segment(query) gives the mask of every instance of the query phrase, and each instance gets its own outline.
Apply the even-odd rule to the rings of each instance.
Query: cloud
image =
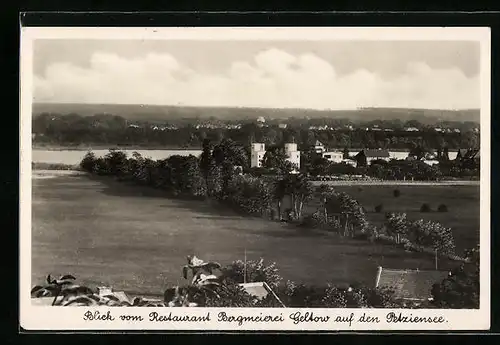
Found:
[[[52,102],[182,105],[196,106],[220,106],[337,109],[351,109],[359,107],[400,107],[454,109],[480,107],[479,76],[467,77],[459,68],[433,69],[423,62],[408,62],[405,73],[389,78],[361,68],[347,75],[338,75],[329,62],[311,53],[295,55],[276,49],[269,49],[259,53],[245,61],[234,61],[221,73],[200,72],[189,67],[168,54],[149,54],[140,58],[124,58],[114,54],[97,52],[92,55],[87,68],[64,62],[53,63],[47,67],[43,76],[34,76],[34,100]]]

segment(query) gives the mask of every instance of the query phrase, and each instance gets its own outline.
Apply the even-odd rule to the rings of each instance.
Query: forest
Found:
[[[375,149],[408,150],[420,146],[427,150],[438,150],[446,147],[450,150],[465,148],[478,148],[480,143],[478,125],[471,122],[442,122],[439,126],[455,129],[448,132],[437,132],[435,126],[425,125],[415,120],[404,121],[398,120],[377,120],[354,123],[346,119],[288,119],[285,125],[278,121],[268,121],[264,126],[252,120],[231,121],[188,119],[160,123],[146,120],[132,122],[121,116],[106,114],[87,116],[75,114],[65,114],[43,113],[33,117],[32,125],[33,141],[34,145],[45,146],[72,147],[82,145],[106,146],[106,148],[117,147],[166,148],[201,148],[204,140],[208,139],[213,142],[219,142],[224,138],[232,140],[241,145],[246,146],[251,142],[261,142],[267,145],[279,145],[285,142],[296,142],[300,150],[305,151],[318,140],[330,149],[359,148]],[[322,124],[329,126],[330,130],[312,129]],[[408,127],[415,127],[419,131],[406,131]]]

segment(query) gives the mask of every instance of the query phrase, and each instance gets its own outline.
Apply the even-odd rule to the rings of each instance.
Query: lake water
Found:
[[[33,149],[32,152],[32,161],[36,163],[63,164],[74,165],[79,164],[87,152],[84,150],[55,150]],[[179,149],[175,150],[123,150],[130,158],[134,152],[138,152],[144,157],[148,157],[154,160],[165,159],[173,155],[190,155],[199,156],[203,152],[200,150],[188,150]],[[389,153],[391,158],[396,159],[405,159],[409,152],[391,151]],[[103,156],[109,152],[109,150],[92,150],[98,156]],[[449,152],[449,159],[455,159],[457,152]]]

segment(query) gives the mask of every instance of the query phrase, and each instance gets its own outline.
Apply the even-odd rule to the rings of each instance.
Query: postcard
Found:
[[[29,331],[134,330],[181,331],[266,331],[487,330],[490,326],[490,35],[489,28],[467,27],[21,27],[20,200],[20,327]]]

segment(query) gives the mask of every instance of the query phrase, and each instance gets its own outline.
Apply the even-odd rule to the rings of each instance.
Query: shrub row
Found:
[[[397,244],[403,244],[409,248],[416,247],[431,248],[432,251],[436,250],[443,254],[453,254],[455,247],[453,236],[451,228],[444,227],[440,223],[436,222],[420,220],[414,221],[408,220],[405,213],[391,213],[386,215],[385,233],[395,238]]]
[[[429,292],[433,297],[432,301],[413,302],[399,299],[392,288],[371,288],[355,282],[349,285],[335,286],[329,284],[322,286],[299,284],[289,281],[282,285],[283,280],[275,263],[264,263],[263,259],[243,262],[239,260],[223,267],[215,262],[207,262],[188,256],[188,263],[183,270],[184,279],[190,282],[183,285],[166,287],[162,300],[153,301],[143,297],[136,297],[131,301],[120,301],[113,295],[100,296],[95,290],[84,286],[74,285],[74,276],[66,275],[54,280],[48,275],[45,286],[37,285],[31,291],[32,298],[43,297],[53,297],[54,305],[94,306],[99,305],[113,306],[166,307],[291,307],[302,308],[312,307],[329,308],[479,308],[479,278],[477,260],[479,252],[475,251],[473,256],[476,269],[467,271],[462,268],[452,271],[450,276],[442,281],[436,281]],[[264,282],[273,290],[263,299],[259,299],[247,293],[239,284],[245,282]]]

